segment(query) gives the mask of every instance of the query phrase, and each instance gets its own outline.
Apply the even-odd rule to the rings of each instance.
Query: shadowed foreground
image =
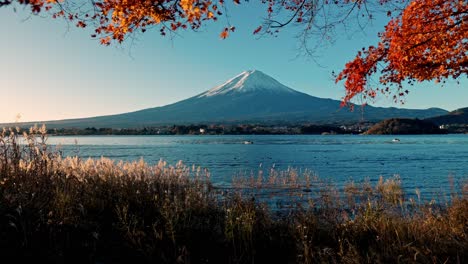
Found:
[[[163,161],[153,167],[143,162],[119,163],[104,158],[97,160],[83,160],[77,157],[62,158],[59,152],[50,150],[46,143],[46,130],[34,128],[20,138],[13,130],[4,130],[0,138],[0,255],[2,262],[93,263],[336,263],[468,263],[468,184],[455,187],[447,201],[422,201],[418,190],[413,198],[408,198],[403,192],[398,178],[382,180],[373,185],[367,182],[357,184],[351,182],[343,189],[338,189],[307,172],[301,173],[294,170],[278,171],[271,170],[268,174],[236,179],[230,190],[214,188],[209,181],[209,173],[199,168],[189,168],[180,163],[171,167]]]

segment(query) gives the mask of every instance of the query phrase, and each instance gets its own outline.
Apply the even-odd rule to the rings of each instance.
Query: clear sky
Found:
[[[104,48],[96,40],[92,40],[88,31],[69,26],[64,21],[36,16],[31,16],[20,8],[15,14],[12,7],[0,8],[0,31],[2,35],[0,43],[0,93],[2,97],[0,104],[0,122],[14,122],[17,115],[21,115],[20,121],[33,121],[95,116],[120,113],[169,104],[195,95],[220,84],[244,70],[258,69],[290,87],[315,96],[339,99],[345,94],[342,85],[334,83],[331,72],[341,70],[345,63],[355,56],[357,49],[377,43],[377,32],[382,30],[385,23],[384,15],[363,30],[337,31],[335,44],[319,49],[315,62],[310,57],[300,56],[294,28],[289,28],[277,37],[259,37],[252,35],[252,31],[261,23],[265,8],[250,3],[230,8],[231,23],[238,29],[226,40],[220,40],[219,34],[226,24],[224,19],[210,24],[197,33],[186,31],[172,39],[159,36],[156,28],[138,36],[136,41]],[[433,83],[424,83],[410,88],[411,92],[404,107],[409,108],[439,107],[450,110],[468,106],[468,82],[465,75],[459,85],[451,81],[443,87]],[[373,104],[379,106],[402,106],[393,104],[391,100],[381,97]]]

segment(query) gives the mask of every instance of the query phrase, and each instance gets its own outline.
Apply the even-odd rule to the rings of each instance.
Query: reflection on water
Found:
[[[468,135],[460,135],[398,136],[400,142],[391,142],[396,136],[374,136],[340,135],[327,136],[313,135],[290,136],[286,135],[270,136],[250,135],[246,136],[92,136],[50,137],[49,143],[60,144],[65,155],[79,155],[83,157],[98,158],[102,156],[118,160],[136,160],[142,157],[151,164],[163,159],[173,164],[180,160],[189,165],[195,164],[211,170],[212,180],[218,184],[229,184],[233,175],[256,173],[260,168],[267,169],[273,166],[279,170],[294,167],[300,169],[310,169],[321,177],[330,179],[338,185],[351,179],[357,181],[368,179],[372,182],[377,181],[380,176],[391,177],[396,174],[400,175],[406,190],[413,193],[416,187],[426,192],[442,191],[448,193],[450,184],[449,176],[453,177],[456,183],[468,179]],[[243,144],[244,141],[252,141],[254,144]]]

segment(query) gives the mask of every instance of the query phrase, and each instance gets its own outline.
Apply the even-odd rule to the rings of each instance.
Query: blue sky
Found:
[[[169,104],[205,91],[248,69],[258,69],[290,87],[315,96],[339,99],[345,94],[342,85],[334,83],[331,72],[340,70],[346,62],[355,56],[357,49],[377,43],[377,32],[383,29],[386,20],[385,16],[379,17],[363,31],[358,30],[348,31],[337,29],[335,44],[318,49],[316,61],[300,54],[294,28],[289,28],[276,37],[259,37],[252,35],[252,31],[260,24],[265,13],[263,6],[245,4],[230,8],[230,23],[238,29],[226,40],[221,40],[218,35],[226,25],[224,19],[208,25],[199,32],[184,31],[174,38],[161,37],[155,29],[138,36],[135,41],[105,48],[90,38],[90,32],[67,25],[64,21],[29,15],[20,9],[15,13],[12,8],[0,8],[0,30],[2,37],[0,44],[0,91],[3,100],[0,106],[0,122],[12,122],[19,113],[22,121],[61,119],[120,113]],[[404,106],[394,104],[391,100],[384,97],[378,98],[374,105],[413,108],[439,107],[450,110],[468,106],[468,82],[465,75],[459,84],[451,80],[444,87],[433,83],[423,83],[409,88],[411,92]]]

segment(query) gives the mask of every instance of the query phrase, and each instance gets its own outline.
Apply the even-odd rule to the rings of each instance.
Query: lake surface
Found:
[[[78,155],[82,157],[100,158],[102,156],[117,160],[138,160],[143,157],[148,164],[155,164],[161,159],[173,164],[181,160],[187,165],[195,165],[210,169],[212,182],[221,185],[230,184],[233,175],[256,173],[260,167],[267,170],[273,166],[280,170],[292,167],[303,170],[308,168],[320,177],[328,179],[339,185],[349,180],[360,181],[367,178],[372,182],[377,181],[380,176],[391,177],[398,173],[405,189],[412,194],[417,187],[425,194],[436,192],[449,193],[451,176],[455,181],[455,185],[468,180],[468,135],[434,135],[398,136],[400,143],[391,142],[396,136],[323,135],[252,135],[240,136],[226,135],[224,136],[81,136],[49,137],[49,144],[60,144],[65,155]],[[248,145],[242,143],[247,140],[255,143]]]

